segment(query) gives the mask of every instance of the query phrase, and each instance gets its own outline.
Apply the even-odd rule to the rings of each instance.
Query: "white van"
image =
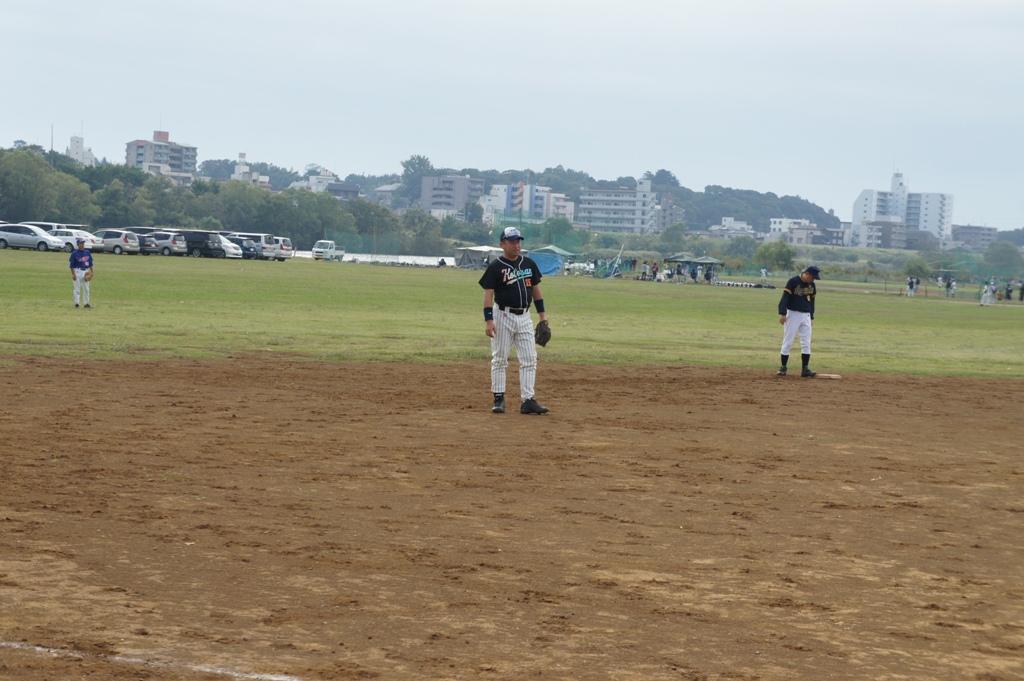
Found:
[[[229,238],[234,237],[252,240],[261,251],[261,259],[272,260],[279,258],[278,246],[276,241],[274,235],[267,233],[249,233],[235,232],[227,235]]]

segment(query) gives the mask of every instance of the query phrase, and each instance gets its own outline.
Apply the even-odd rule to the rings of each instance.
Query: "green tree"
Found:
[[[660,244],[659,251],[670,255],[682,251],[684,247],[684,241],[686,233],[686,226],[682,223],[676,223],[665,228],[661,233],[658,240]]]
[[[389,252],[398,252],[398,245],[397,237],[401,228],[397,215],[387,208],[376,203],[360,199],[356,199],[348,202],[345,207],[353,216],[358,233],[363,235],[363,249],[369,248],[372,253]]]
[[[541,237],[547,244],[556,245],[567,242],[568,238],[574,230],[571,221],[564,217],[559,216],[548,218],[541,226],[540,233]]]
[[[660,169],[656,173],[646,172],[643,179],[649,179],[652,183],[652,188],[656,191],[663,191],[680,188],[680,183],[673,173],[664,169]]]
[[[188,211],[188,203],[195,199],[195,194],[191,191],[177,185],[168,178],[160,177],[149,177],[139,193],[148,201],[154,212],[154,224],[164,226],[181,227],[189,224]]]
[[[592,239],[595,247],[599,249],[616,249],[620,247],[621,243],[620,241],[615,235],[607,233],[597,233]]]
[[[120,180],[125,187],[141,188],[150,176],[141,170],[121,164],[113,164],[108,163],[85,167],[79,167],[71,173],[87,184],[94,193],[107,186],[115,180]]]
[[[207,216],[198,221],[198,229],[208,231],[219,232],[225,229],[223,224],[216,217]]]
[[[198,172],[201,176],[215,180],[228,181],[234,172],[236,161],[225,159],[208,159],[199,164],[198,168]]]
[[[51,178],[53,171],[41,157],[33,151],[26,149],[4,152],[0,159],[0,219],[13,222],[40,220],[52,210],[55,205],[56,199]]]
[[[199,178],[195,178],[191,184],[190,190],[196,197],[210,193],[215,194],[219,193],[220,187],[220,183],[215,181],[209,181]]]
[[[764,264],[769,269],[775,271],[790,271],[793,267],[793,262],[798,250],[782,241],[776,241],[770,243],[764,244],[758,248],[753,257],[755,262]]]
[[[259,216],[264,205],[269,199],[267,192],[246,182],[230,181],[221,186],[217,200],[218,210],[215,215],[229,230],[248,232],[257,228]]]
[[[276,191],[281,191],[289,187],[290,184],[303,178],[298,172],[272,164],[261,162],[250,163],[250,168],[251,172],[257,172],[268,177],[271,187]]]
[[[724,254],[728,257],[748,260],[753,257],[759,247],[757,239],[751,236],[741,235],[728,240],[724,249]]]
[[[984,255],[985,263],[991,267],[1009,273],[1015,273],[1021,271],[1023,260],[1019,249],[1013,242],[1002,240],[998,240],[990,243]]]
[[[448,238],[456,238],[461,233],[463,224],[452,215],[446,215],[440,222],[443,237]]]
[[[55,173],[52,178],[54,197],[54,204],[45,219],[49,221],[73,224],[80,224],[91,225],[100,215],[100,211],[87,184],[73,176],[63,173]]]
[[[927,278],[931,275],[933,268],[925,259],[918,255],[909,257],[904,266],[903,271],[905,275],[921,278]]]
[[[402,179],[403,188],[401,194],[411,201],[417,201],[421,198],[422,186],[422,178],[434,175],[436,171],[429,159],[422,155],[413,155],[401,164],[403,168]]]
[[[95,222],[97,227],[106,228],[120,228],[130,226],[141,226],[152,225],[155,214],[150,203],[144,196],[140,196],[137,187],[126,185],[120,180],[115,179],[111,183],[94,194],[96,203],[101,210],[101,214]]]
[[[484,211],[483,207],[477,202],[471,202],[467,207],[466,223],[471,223],[479,224],[483,223]]]
[[[418,255],[440,255],[447,250],[445,241],[442,235],[441,221],[422,209],[409,209],[402,215],[402,227],[404,232],[405,250],[411,254]]]

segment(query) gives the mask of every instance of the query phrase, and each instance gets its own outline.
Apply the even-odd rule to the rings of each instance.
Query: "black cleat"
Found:
[[[91,310],[91,305],[87,303],[83,306],[86,308],[90,308]]]
[[[494,403],[492,409],[492,413],[501,414],[505,413],[505,401],[504,397],[494,397]]]
[[[783,365],[779,369],[777,373],[778,376],[786,376],[787,372],[787,367]]]
[[[801,377],[808,378],[812,378],[816,376],[816,372],[812,371],[809,367],[802,368]]]
[[[549,409],[540,405],[532,398],[522,401],[520,412],[522,414],[543,414],[549,412]]]

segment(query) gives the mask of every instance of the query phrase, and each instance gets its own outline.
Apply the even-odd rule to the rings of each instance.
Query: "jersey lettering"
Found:
[[[527,270],[506,268],[502,270],[503,283],[510,285],[518,282],[524,280],[527,286],[531,286],[532,270]]]

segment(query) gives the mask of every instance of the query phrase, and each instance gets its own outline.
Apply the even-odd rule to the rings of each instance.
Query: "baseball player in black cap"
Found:
[[[811,336],[815,305],[816,289],[815,281],[820,279],[820,267],[811,265],[797,276],[791,278],[786,284],[778,307],[780,322],[784,327],[784,335],[781,351],[781,364],[777,376],[785,376],[791,347],[797,335],[800,337],[802,366],[801,377],[812,378],[817,374],[808,367],[811,353]]]
[[[484,291],[485,334],[492,339],[491,381],[494,400],[492,413],[505,413],[506,370],[511,347],[515,346],[520,369],[520,391],[522,399],[520,414],[544,414],[550,410],[534,400],[537,359],[534,330],[530,313],[531,302],[536,308],[540,320],[546,320],[543,296],[539,285],[541,280],[540,269],[533,260],[521,255],[522,236],[518,229],[511,227],[502,230],[499,243],[504,253],[489,264],[479,282]]]

